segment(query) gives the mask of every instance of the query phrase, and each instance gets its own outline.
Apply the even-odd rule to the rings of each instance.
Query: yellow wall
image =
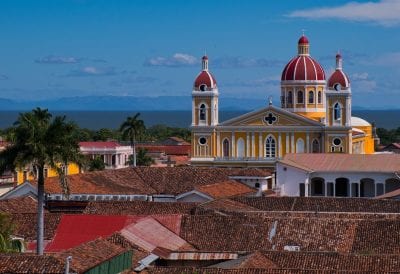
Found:
[[[80,173],[80,170],[78,165],[74,163],[72,163],[68,165],[68,172],[67,170],[68,175],[71,175]],[[17,184],[22,184],[24,181],[24,170],[17,170]],[[56,170],[52,169],[48,169],[47,176],[48,177],[54,177],[58,176]],[[35,180],[34,176],[28,172],[27,173],[27,180]]]

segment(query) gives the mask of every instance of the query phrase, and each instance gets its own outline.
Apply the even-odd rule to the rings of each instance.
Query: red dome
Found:
[[[328,87],[334,89],[336,84],[340,84],[341,89],[345,89],[349,87],[350,86],[350,82],[348,77],[342,70],[338,69],[330,76],[330,77],[328,81]]]
[[[307,37],[303,35],[300,39],[299,38],[298,44],[309,44],[308,38]]]
[[[305,56],[301,55],[303,56],[298,56],[293,58],[285,67],[282,73],[281,80],[284,81],[291,81],[295,80],[306,81],[304,80],[311,81],[321,81],[325,80],[325,75],[324,71],[322,67],[319,63],[309,56]],[[305,38],[308,43],[307,37],[306,39],[304,35],[299,41]]]
[[[215,88],[216,84],[216,81],[212,74],[208,71],[206,70],[202,70],[196,78],[194,84],[195,89],[199,89],[201,85],[206,85],[208,90],[212,88]]]

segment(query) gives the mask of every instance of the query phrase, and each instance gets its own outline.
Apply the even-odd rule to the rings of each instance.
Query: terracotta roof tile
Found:
[[[112,170],[107,170],[90,172],[72,175],[68,176],[71,194],[153,194],[157,192],[143,181],[132,168],[122,168],[124,169]],[[50,178],[46,178],[45,187],[46,193],[63,193],[57,177],[52,177]]]
[[[242,183],[236,181],[230,180],[229,181],[225,181],[208,185],[205,185],[199,186],[195,188],[196,190],[216,199],[219,198],[223,198],[235,196],[248,194],[256,192],[256,190]]]
[[[327,172],[367,172],[400,172],[400,154],[347,154],[315,153],[317,154],[309,153],[305,153],[303,154],[286,154],[280,162],[283,164],[291,165],[302,166],[307,170],[318,172],[322,171]]]
[[[128,250],[118,245],[114,244],[110,242],[105,239],[100,238],[95,240],[85,243],[60,253],[55,253],[51,255],[57,258],[61,261],[65,261],[65,257],[72,256],[71,264],[73,269],[81,273],[85,272],[110,259]]]
[[[10,216],[12,221],[15,225],[15,235],[22,237],[26,240],[36,240],[37,218],[37,213],[11,213]],[[61,214],[55,213],[45,213],[44,222],[44,239],[49,240],[54,237],[55,231],[61,219]]]
[[[167,155],[186,155],[186,156],[190,155],[191,147],[191,145],[164,145],[144,144],[138,144],[137,147],[140,148],[147,149],[149,153],[150,152],[157,152],[164,153]]]
[[[79,146],[82,148],[106,148],[104,149],[111,148],[115,148],[123,145],[120,144],[116,141],[94,141],[92,142],[79,142]]]
[[[118,215],[143,215],[166,214],[189,214],[195,208],[197,204],[193,203],[186,203],[164,202],[156,202],[134,201],[93,201],[88,203],[83,213],[86,214]]]
[[[10,254],[12,255],[4,254],[0,254],[0,273],[65,273],[65,264],[62,262],[51,256],[39,256],[24,254]]]
[[[12,198],[10,199],[0,200],[0,212],[15,213],[36,213],[37,211],[37,201],[31,197],[26,197]]]

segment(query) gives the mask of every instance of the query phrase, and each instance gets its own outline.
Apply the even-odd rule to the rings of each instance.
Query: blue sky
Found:
[[[206,50],[210,60],[210,69],[217,79],[221,97],[258,98],[264,102],[271,94],[275,102],[279,101],[279,78],[284,65],[297,53],[297,42],[303,28],[311,44],[311,55],[323,65],[327,74],[333,71],[336,51],[341,50],[344,60],[344,68],[352,81],[353,105],[369,107],[397,107],[400,98],[400,2],[396,0],[366,1],[325,1],[309,0],[251,1],[217,0],[192,1],[186,0],[142,0],[42,0],[38,1],[0,0],[0,97],[21,100],[39,100],[65,97],[103,95],[128,96],[190,96],[193,81],[200,69],[200,58]]]

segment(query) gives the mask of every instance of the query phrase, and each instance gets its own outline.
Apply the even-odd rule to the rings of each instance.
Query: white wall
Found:
[[[304,183],[307,177],[308,177],[307,172],[290,166],[285,165],[281,163],[277,162],[276,167],[276,182],[277,186],[280,190],[280,196],[300,196],[300,189],[299,184]]]

